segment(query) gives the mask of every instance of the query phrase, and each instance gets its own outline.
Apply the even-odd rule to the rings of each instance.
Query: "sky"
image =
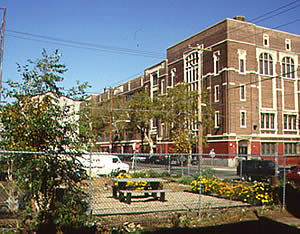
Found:
[[[63,88],[68,89],[76,85],[76,81],[87,82],[92,86],[86,91],[91,94],[103,92],[104,88],[113,87],[143,74],[145,69],[165,59],[167,48],[225,19],[240,15],[245,16],[247,21],[265,27],[274,28],[296,34],[300,34],[300,0],[253,0],[249,1],[233,0],[214,0],[210,1],[194,0],[100,0],[53,0],[49,1],[33,0],[1,0],[0,7],[6,8],[6,20],[4,38],[3,71],[2,82],[4,87],[6,80],[20,81],[21,77],[17,72],[17,63],[25,65],[28,59],[35,60],[41,57],[44,48],[51,55],[57,48],[62,55],[61,62],[67,66],[68,70],[64,75]]]

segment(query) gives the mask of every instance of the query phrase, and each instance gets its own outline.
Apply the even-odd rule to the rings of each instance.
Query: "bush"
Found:
[[[178,182],[182,184],[187,184],[185,185],[191,184],[192,180],[193,182],[193,177],[187,176],[181,176],[183,177],[179,178]]]

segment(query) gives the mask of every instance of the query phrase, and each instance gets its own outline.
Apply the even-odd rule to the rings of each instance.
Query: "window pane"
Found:
[[[275,123],[274,125],[275,119],[275,114],[270,114],[271,118],[271,129],[272,129],[276,128],[274,127]]]
[[[240,59],[240,72],[244,72],[245,71],[244,66],[244,59]]]
[[[263,70],[264,72],[263,67],[263,62],[262,57],[259,62],[260,63],[259,67],[260,65],[260,72],[258,73],[263,74],[264,73]]]
[[[261,128],[265,128],[264,114],[262,112],[261,115]]]
[[[288,116],[286,115],[284,115],[284,129],[287,129],[288,124],[287,126],[288,119]]]
[[[270,69],[269,74],[272,75],[273,75],[273,63],[274,62],[270,61],[269,66],[269,71]]]

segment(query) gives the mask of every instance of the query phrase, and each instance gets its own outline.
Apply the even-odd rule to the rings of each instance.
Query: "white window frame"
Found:
[[[275,155],[277,151],[277,144],[272,142],[262,142],[261,145],[261,154],[264,155]]]
[[[296,78],[295,63],[293,58],[288,56],[286,56],[282,58],[281,69],[282,77],[287,78],[295,79]]]
[[[240,87],[240,100],[242,101],[246,101],[246,85],[245,84],[241,84]]]
[[[160,128],[160,137],[163,138],[165,137],[165,124],[163,123],[161,123]]]
[[[220,86],[219,85],[215,85],[214,88],[214,100],[215,102],[219,102],[220,100]]]
[[[165,81],[163,78],[161,81],[161,94],[165,94],[166,92],[165,85]]]
[[[291,51],[291,40],[289,39],[285,39],[285,50],[287,51]]]
[[[219,128],[220,126],[220,111],[215,111],[215,116],[214,120],[215,124],[215,128]]]
[[[273,58],[271,54],[266,52],[262,52],[259,56],[259,74],[262,75],[273,76],[274,74],[274,65],[275,63]],[[267,55],[267,59],[266,57]]]
[[[286,131],[297,131],[297,123],[298,121],[297,114],[283,114],[283,130]]]
[[[272,112],[260,112],[260,129],[263,130],[276,130],[276,113]],[[272,123],[272,116],[274,117]],[[273,128],[272,126],[273,124]]]
[[[171,85],[170,83],[171,87],[174,87],[175,83],[176,72],[176,68],[172,68],[171,71]]]
[[[195,51],[192,51],[188,54],[185,55],[184,60],[184,72],[185,70],[184,76],[185,82],[189,84],[190,91],[194,91],[198,90],[199,69],[199,51],[197,50],[193,50]]]
[[[247,124],[246,126],[246,120],[247,112],[244,110],[240,110],[240,127],[242,128],[246,128]]]
[[[269,47],[269,35],[267,34],[263,34],[263,46],[265,47]]]
[[[159,82],[159,75],[157,71],[152,73],[151,74],[151,79],[152,87],[157,87]],[[156,74],[156,79],[155,77]]]
[[[284,153],[287,154],[294,155],[298,154],[298,147],[297,143],[291,142],[285,142],[284,145]]]
[[[220,73],[220,51],[217,51],[213,53],[214,65],[214,74],[217,75]]]
[[[239,73],[244,74],[246,73],[246,56],[247,54],[246,50],[238,49],[238,53],[239,65],[239,69],[238,67]],[[240,68],[242,68],[242,64],[241,63],[243,60],[243,70]]]

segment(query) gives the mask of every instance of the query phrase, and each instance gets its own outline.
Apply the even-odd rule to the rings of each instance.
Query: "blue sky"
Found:
[[[110,87],[129,80],[142,74],[145,68],[149,67],[164,59],[166,55],[166,48],[226,18],[231,18],[237,15],[246,16],[246,21],[255,22],[259,25],[272,28],[288,24],[278,29],[300,35],[300,1],[290,0],[253,0],[249,1],[233,0],[216,0],[212,1],[190,0],[90,0],[53,0],[49,1],[33,0],[1,0],[0,7],[7,8],[3,66],[3,81],[21,79],[16,70],[16,63],[25,64],[27,59],[35,60],[40,57],[44,47],[50,55],[57,48],[62,54],[62,61],[68,69],[64,76],[63,86],[67,89],[75,85],[77,80],[83,82],[87,81],[92,87],[87,92],[92,93],[103,92],[104,87]],[[64,40],[69,42],[50,41],[49,37]],[[70,40],[82,43],[83,44],[70,44]],[[45,36],[40,38],[29,34]],[[255,20],[258,16],[272,17],[268,18],[261,17]],[[88,44],[96,44],[97,48]]]

